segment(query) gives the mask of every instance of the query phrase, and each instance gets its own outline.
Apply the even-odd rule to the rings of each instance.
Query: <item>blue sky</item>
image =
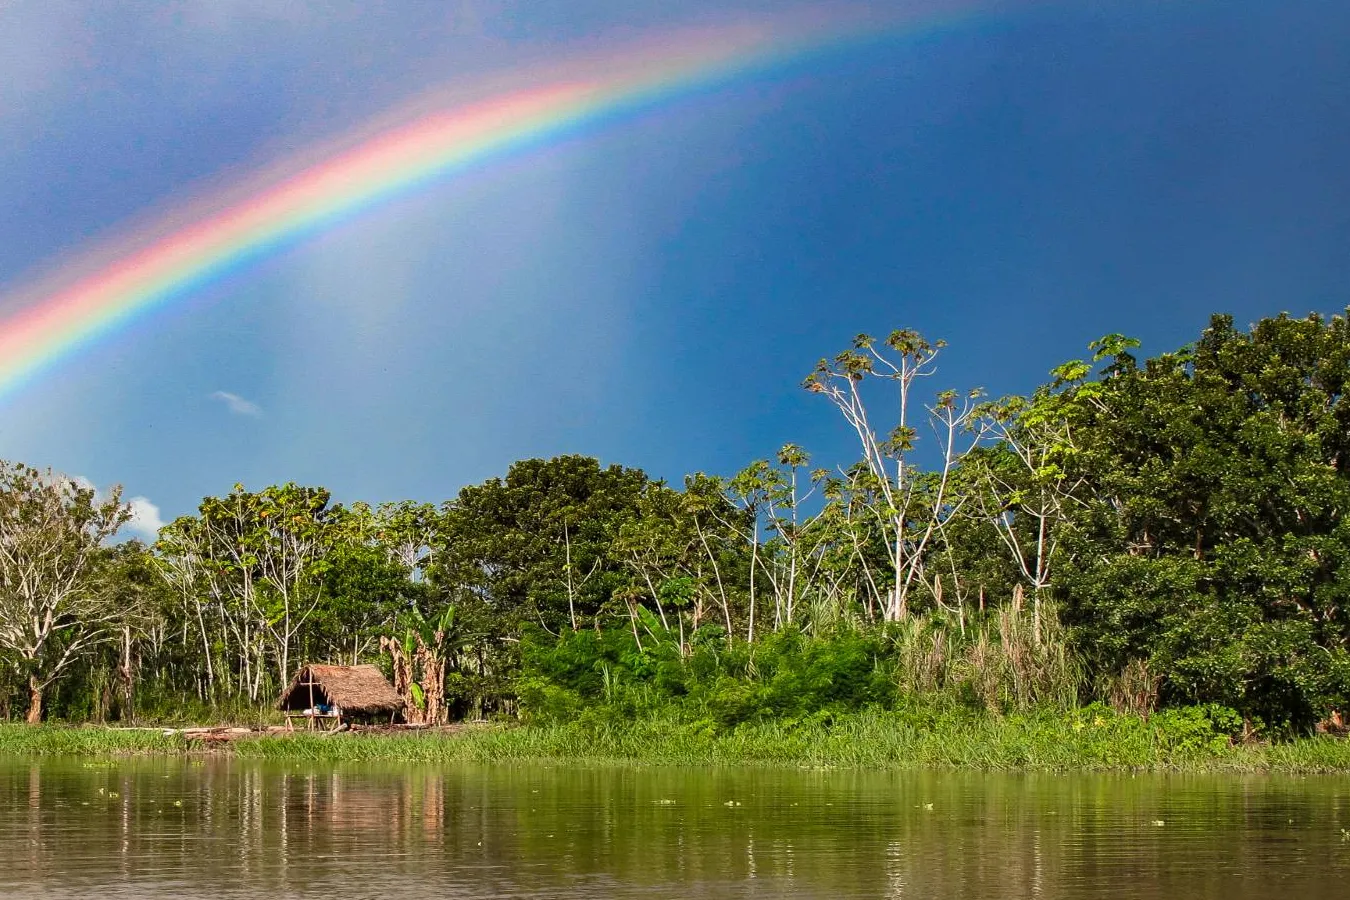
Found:
[[[1211,312],[1231,312],[1242,324],[1276,312],[1340,311],[1350,302],[1350,5],[1331,0],[1046,3],[1025,0],[949,28],[852,50],[683,99],[652,114],[420,191],[203,290],[66,360],[0,408],[0,455],[124,486],[167,519],[192,510],[203,495],[291,480],[329,486],[341,500],[443,499],[527,456],[586,453],[673,480],[694,469],[728,473],[792,440],[834,465],[853,452],[832,410],[797,387],[816,359],[842,349],[854,333],[910,326],[951,342],[934,385],[1023,392],[1101,333],[1123,331],[1162,351],[1195,338]],[[322,5],[249,0],[96,3],[21,0],[0,8],[0,285],[13,284],[136,215],[340,133],[428,87],[689,23],[775,10],[782,4],[557,0]]]

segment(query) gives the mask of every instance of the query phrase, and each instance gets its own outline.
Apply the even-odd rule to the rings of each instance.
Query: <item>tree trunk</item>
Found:
[[[445,724],[445,661],[428,648],[422,647],[420,652],[423,673],[422,684],[425,706],[424,722],[433,725]]]
[[[380,646],[382,651],[390,654],[394,691],[403,699],[405,707],[405,721],[410,724],[419,724],[422,720],[422,709],[417,706],[412,690],[413,678],[412,662],[408,658],[401,643],[396,638],[380,637]]]
[[[29,684],[30,704],[26,719],[27,723],[31,725],[41,724],[42,717],[43,686],[36,675],[30,675]]]
[[[903,589],[903,580],[902,569],[904,557],[903,548],[904,520],[900,519],[894,522],[896,533],[893,548],[894,572],[893,591],[889,607],[888,620],[893,621],[901,621],[907,619],[907,597]]]
[[[120,719],[125,722],[134,722],[133,702],[134,698],[134,685],[135,673],[134,668],[132,635],[130,627],[123,627],[123,656],[119,672],[121,684],[121,702]]]

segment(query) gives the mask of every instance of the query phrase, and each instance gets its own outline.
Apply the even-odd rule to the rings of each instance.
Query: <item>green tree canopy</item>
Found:
[[[1132,659],[1146,660],[1173,699],[1221,702],[1270,722],[1310,723],[1350,697],[1350,621],[1345,610],[1350,578],[1350,407],[1344,396],[1350,372],[1350,323],[1343,317],[1296,319],[1281,315],[1243,332],[1226,316],[1216,316],[1195,347],[1138,362],[1125,348],[1111,355],[1099,381],[1079,386],[1070,415],[1080,450],[1074,461],[1088,480],[1089,505],[1076,524],[1075,565],[1063,584],[1064,612],[1097,670],[1118,671]]]

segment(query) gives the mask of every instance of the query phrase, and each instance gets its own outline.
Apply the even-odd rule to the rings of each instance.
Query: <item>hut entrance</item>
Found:
[[[350,666],[308,665],[301,668],[276,704],[286,717],[287,727],[293,729],[298,719],[308,729],[335,729],[354,722],[392,724],[401,718],[404,703],[377,667],[372,665]]]

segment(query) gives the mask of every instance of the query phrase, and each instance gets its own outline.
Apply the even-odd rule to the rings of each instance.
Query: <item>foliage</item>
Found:
[[[844,629],[813,636],[794,628],[768,633],[753,643],[737,640],[727,646],[718,634],[695,633],[690,652],[682,654],[677,640],[648,613],[643,618],[646,634],[642,641],[619,629],[570,633],[556,640],[535,632],[523,642],[522,713],[532,722],[619,721],[650,715],[673,715],[719,733],[747,722],[803,722],[874,707],[891,709],[916,697],[943,697],[952,705],[1001,713],[1053,703],[1067,709],[1075,699],[1078,673],[1060,640],[1034,641],[1028,617],[1007,612],[971,629],[966,640],[954,635],[942,619],[910,620],[882,629]]]
[[[1350,614],[1345,603],[1350,582],[1350,406],[1343,397],[1350,370],[1350,326],[1345,318],[1267,319],[1245,334],[1220,315],[1193,347],[1138,363],[1126,348],[1116,348],[1098,382],[1082,384],[1066,410],[1080,444],[1074,464],[1088,483],[1085,507],[1075,521],[1074,562],[1062,582],[1063,611],[1092,667],[1101,671],[1120,671],[1133,660],[1143,660],[1161,681],[1164,701],[1224,703],[1253,719],[1305,729],[1350,698]]]
[[[22,464],[0,463],[0,645],[1,663],[14,669],[25,682],[29,696],[27,719],[31,724],[42,720],[44,691],[88,651],[111,637],[128,615],[98,571],[105,555],[103,545],[130,517],[130,508],[120,502],[120,490],[115,488],[107,498],[97,498],[93,489],[50,471],[42,472]]]
[[[1350,699],[1350,406],[1350,324],[1343,318],[1277,316],[1243,331],[1217,316],[1195,345],[1143,359],[1137,341],[1113,334],[1089,344],[1090,358],[1063,363],[1031,395],[984,402],[982,390],[928,390],[943,343],[901,328],[882,340],[860,334],[849,349],[816,365],[804,387],[831,402],[857,442],[858,456],[828,470],[793,443],[727,477],[697,471],[670,485],[634,469],[577,456],[525,460],[443,503],[336,504],[324,487],[287,484],[211,497],[164,529],[152,547],[110,541],[126,510],[65,479],[6,463],[0,495],[0,719],[26,707],[73,720],[217,717],[254,722],[300,662],[380,662],[406,696],[413,719],[526,718],[539,733],[617,735],[637,723],[722,754],[748,733],[821,736],[838,722],[897,721],[920,731],[950,720],[953,734],[1006,762],[1062,731],[1090,759],[1139,758],[1215,752],[1216,735],[1293,736],[1342,722]],[[52,611],[47,630],[28,638],[33,603]]]
[[[621,526],[634,518],[642,496],[652,484],[640,470],[613,466],[602,469],[596,460],[574,455],[548,460],[529,460],[513,464],[505,477],[463,489],[454,503],[445,505],[443,526],[437,537],[438,561],[431,577],[443,586],[473,593],[492,608],[505,633],[515,633],[523,624],[532,623],[553,632],[575,627],[599,613],[624,579],[609,550]]]

